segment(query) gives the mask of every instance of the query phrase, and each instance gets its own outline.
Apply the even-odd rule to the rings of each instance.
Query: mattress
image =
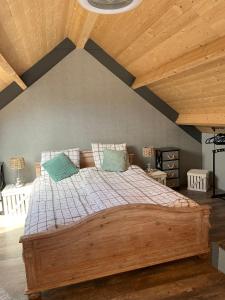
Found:
[[[199,205],[192,200],[148,177],[142,169],[137,166],[132,166],[125,172],[118,173],[114,172],[105,172],[94,167],[81,169],[79,173],[61,181],[56,183],[47,175],[36,178],[33,184],[27,218],[25,224],[25,235],[35,234],[59,227],[63,225],[79,222],[86,217],[92,214],[112,207],[129,204],[147,204],[160,205],[170,207],[194,207]]]

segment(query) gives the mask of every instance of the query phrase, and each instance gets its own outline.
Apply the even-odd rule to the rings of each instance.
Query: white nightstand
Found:
[[[23,186],[19,188],[12,184],[6,186],[1,193],[2,194],[3,204],[4,215],[9,216],[18,216],[22,217],[26,216],[27,213],[30,196],[32,183],[28,183]]]
[[[164,172],[156,169],[151,172],[147,172],[146,170],[146,175],[150,177],[164,185],[166,185],[166,182],[167,174]]]

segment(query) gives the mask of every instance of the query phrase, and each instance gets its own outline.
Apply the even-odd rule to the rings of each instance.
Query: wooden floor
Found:
[[[200,300],[205,299],[209,300],[213,299],[220,300],[225,299],[225,275],[218,272],[211,266],[209,259],[200,259],[196,257],[134,271],[114,276],[47,292],[43,296],[43,300],[104,300],[182,300]],[[0,300],[19,300],[28,299],[23,294],[23,290],[25,286],[25,277],[23,265],[21,257],[21,249],[18,240],[23,231],[23,227],[7,229],[0,228]],[[210,236],[212,241],[222,240],[225,239],[225,201],[220,199],[212,199],[204,193],[193,193],[182,191],[183,193],[196,200],[201,204],[209,204],[212,208],[211,222],[212,226]]]

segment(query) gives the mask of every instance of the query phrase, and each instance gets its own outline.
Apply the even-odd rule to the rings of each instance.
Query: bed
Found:
[[[30,298],[39,297],[41,292],[50,289],[77,283],[131,270],[187,257],[208,253],[209,207],[206,205],[200,206],[193,201],[149,178],[139,167],[132,165],[127,171],[120,174],[111,172],[98,171],[94,166],[92,151],[82,151],[81,156],[81,170],[79,174],[57,184],[40,175],[40,164],[36,165],[37,178],[34,182],[31,203],[26,222],[25,233],[20,240],[23,246],[23,256],[25,265],[27,281],[27,293]],[[130,162],[134,156],[130,155]]]

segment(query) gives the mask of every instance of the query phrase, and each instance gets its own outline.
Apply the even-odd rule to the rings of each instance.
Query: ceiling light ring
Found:
[[[87,0],[78,0],[78,1],[82,7],[89,11],[100,14],[117,14],[126,12],[131,10],[137,7],[142,1],[143,0],[139,0],[125,1],[124,2],[127,2],[127,5],[118,8],[118,3],[116,4],[115,5],[116,8],[112,9],[111,7],[113,6],[113,0],[109,1],[109,0],[107,1],[110,2],[109,7],[111,8],[107,9],[108,8],[100,8],[96,7],[96,5],[91,4],[92,1]],[[105,7],[107,6],[107,3],[102,5]],[[120,2],[120,1],[116,0],[118,1],[115,0],[115,2]],[[99,1],[93,1],[93,2],[97,2]],[[99,6],[101,5],[100,3]],[[124,1],[121,1],[122,2]]]

